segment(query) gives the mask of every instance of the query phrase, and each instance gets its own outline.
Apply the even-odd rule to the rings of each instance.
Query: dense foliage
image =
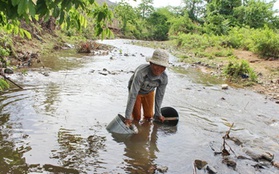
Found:
[[[28,24],[31,22],[42,20],[47,21],[51,18],[55,18],[55,20],[59,25],[68,29],[73,27],[79,29],[87,26],[87,20],[90,18],[94,18],[95,25],[94,26],[97,35],[106,34],[112,34],[106,29],[107,27],[105,21],[109,21],[112,17],[112,13],[105,4],[102,8],[98,7],[94,2],[96,0],[54,0],[56,1],[50,0],[5,0],[0,2],[0,25],[1,29],[4,29],[9,32],[30,38],[31,38],[31,34],[25,30],[20,27],[20,23],[24,20]]]

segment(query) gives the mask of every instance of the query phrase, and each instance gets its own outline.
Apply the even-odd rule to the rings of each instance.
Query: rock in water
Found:
[[[223,89],[228,89],[228,84],[222,84],[221,87]]]

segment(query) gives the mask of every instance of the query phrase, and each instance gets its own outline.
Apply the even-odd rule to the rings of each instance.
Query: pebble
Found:
[[[278,168],[279,170],[279,162],[274,162],[276,161],[272,162],[272,164],[273,166]]]
[[[236,163],[233,159],[228,158],[224,158],[222,162],[223,163],[227,165],[229,167],[233,168],[235,170],[237,164]]]
[[[216,174],[217,172],[217,171],[213,166],[207,165],[206,170],[207,170],[209,174]]]
[[[168,169],[168,167],[166,166],[157,166],[157,168],[156,168],[158,172],[162,173],[166,173]]]
[[[205,167],[208,163],[206,161],[200,160],[195,160],[195,162],[194,162],[196,167],[200,170],[201,169]]]
[[[261,160],[265,160],[271,162],[274,158],[274,154],[267,152],[264,151],[260,149],[254,149],[244,148],[244,152],[254,160],[256,161]]]
[[[228,84],[222,84],[221,87],[223,89],[228,89]]]

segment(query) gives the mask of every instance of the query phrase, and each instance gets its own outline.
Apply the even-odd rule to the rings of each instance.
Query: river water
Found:
[[[117,136],[110,133],[106,130],[106,126],[119,114],[124,114],[127,98],[127,83],[134,69],[141,63],[146,63],[145,58],[152,55],[154,50],[151,48],[136,46],[125,40],[105,40],[100,42],[117,47],[107,55],[84,55],[76,54],[72,51],[63,51],[56,56],[47,57],[44,61],[45,68],[30,69],[24,74],[14,74],[9,77],[22,86],[25,90],[20,90],[15,87],[10,91],[0,95],[0,172],[5,173],[147,173],[165,173],[176,174],[209,173],[204,169],[194,171],[194,160],[204,160],[220,174],[278,173],[279,169],[265,162],[248,159],[238,159],[237,156],[249,156],[245,153],[245,149],[257,149],[274,154],[274,161],[279,161],[279,106],[262,95],[242,89],[230,87],[226,90],[221,90],[222,81],[203,74],[191,66],[180,64],[174,56],[169,57],[173,65],[167,69],[169,80],[163,105],[175,108],[179,114],[179,123],[176,127],[152,123],[142,123],[138,125],[140,134],[131,136]],[[230,140],[226,140],[226,149],[230,151],[230,159],[236,163],[236,167],[230,167],[224,161],[224,157],[215,153],[221,151],[223,146],[223,137],[229,129],[229,137],[234,137],[242,143],[236,144]]]

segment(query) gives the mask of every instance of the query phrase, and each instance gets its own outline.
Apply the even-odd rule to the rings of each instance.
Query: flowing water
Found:
[[[221,174],[248,173],[278,173],[279,169],[269,164],[259,165],[255,160],[237,159],[238,155],[247,156],[244,152],[245,148],[257,149],[274,154],[274,161],[279,161],[279,106],[262,95],[247,90],[230,87],[227,91],[220,88],[223,82],[208,75],[204,75],[194,68],[178,63],[175,57],[171,56],[172,67],[168,68],[169,82],[162,106],[171,106],[179,112],[179,124],[175,127],[152,123],[142,123],[138,125],[140,134],[131,136],[119,136],[111,134],[106,130],[106,126],[119,114],[124,114],[127,97],[127,83],[134,69],[141,63],[146,63],[145,58],[152,55],[154,49],[132,45],[126,40],[106,40],[101,42],[117,47],[108,55],[102,56],[84,55],[76,54],[72,51],[62,51],[58,57],[50,57],[43,61],[46,68],[29,69],[25,75],[14,74],[9,77],[25,88],[22,90],[15,89],[0,95],[0,173],[123,173],[151,173],[190,174],[195,172],[193,165],[195,160],[204,160]],[[237,146],[233,141],[226,140],[226,149],[230,151],[230,158],[237,163],[236,168],[225,165],[223,156],[215,153],[221,151],[223,146],[223,137],[229,129],[230,137],[236,137],[242,144]],[[207,169],[196,170],[196,173],[207,173]],[[124,56],[125,52],[129,56]]]

